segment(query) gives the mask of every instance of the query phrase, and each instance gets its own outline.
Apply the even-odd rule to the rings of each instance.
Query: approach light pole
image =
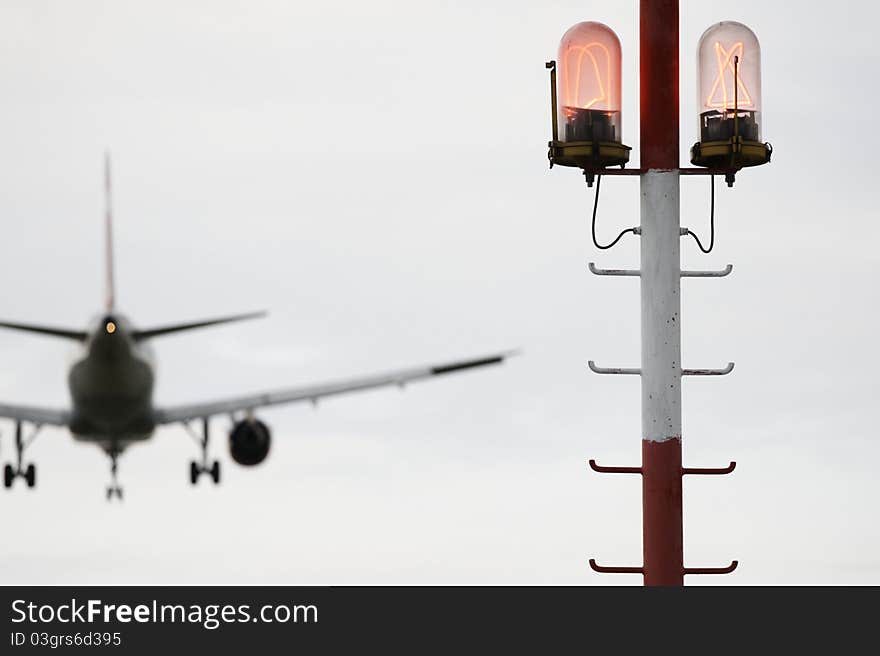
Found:
[[[681,277],[726,277],[733,267],[718,271],[682,271],[680,267],[680,238],[692,236],[703,253],[711,252],[714,243],[714,175],[722,175],[731,187],[740,168],[768,163],[773,149],[760,141],[760,50],[753,32],[740,23],[724,22],[709,28],[700,40],[699,103],[700,139],[691,150],[691,162],[700,168],[681,168],[679,146],[679,0],[640,0],[640,168],[625,168],[631,150],[621,142],[621,53],[619,40],[611,29],[599,23],[579,23],[563,35],[557,61],[549,62],[554,135],[549,145],[550,164],[582,168],[588,185],[596,184],[592,231],[595,247],[607,251],[629,232],[640,237],[640,270],[603,270],[590,263],[590,270],[597,275],[639,277],[641,298],[641,365],[639,369],[605,368],[589,363],[594,372],[602,374],[632,374],[641,376],[642,462],[640,467],[603,467],[590,460],[591,469],[602,473],[640,474],[643,481],[643,565],[639,567],[600,566],[591,558],[590,565],[597,572],[643,574],[645,586],[682,586],[685,574],[725,574],[737,568],[737,561],[720,568],[688,568],[683,565],[682,476],[688,474],[726,474],[732,472],[736,463],[715,470],[682,467],[681,376],[716,376],[731,373],[733,362],[722,369],[683,369],[681,362]],[[595,225],[600,183],[603,175],[638,175],[640,179],[640,226],[622,231],[615,240],[604,246],[596,240]],[[692,231],[680,225],[680,178],[683,174],[712,176],[712,235],[707,249]]]

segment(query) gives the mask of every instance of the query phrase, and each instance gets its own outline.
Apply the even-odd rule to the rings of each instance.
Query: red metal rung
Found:
[[[641,574],[645,573],[642,567],[626,567],[604,566],[598,565],[595,560],[591,558],[589,561],[590,567],[595,571],[601,573]]]
[[[736,468],[736,462],[732,461],[727,467],[723,468],[682,468],[682,474],[685,475],[691,474],[698,475],[722,475],[731,473]]]
[[[729,566],[721,568],[683,568],[683,574],[687,575],[692,574],[727,574],[733,572],[738,566],[738,560],[733,560]]]
[[[599,473],[613,473],[636,474],[642,474],[642,470],[641,467],[610,467],[598,465],[594,459],[590,459],[589,464],[590,468]]]

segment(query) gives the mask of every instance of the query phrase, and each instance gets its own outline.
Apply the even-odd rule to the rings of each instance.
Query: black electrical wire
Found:
[[[598,243],[596,236],[596,221],[601,179],[602,175],[596,175],[596,187],[592,217],[592,239],[595,246],[601,250],[606,250],[611,248],[616,245],[621,238],[628,233],[636,234],[636,228],[629,228],[622,231],[609,245],[602,245]]]
[[[705,254],[707,254],[711,252],[714,246],[715,237],[714,218],[715,192],[714,175],[712,175],[711,180],[710,227],[710,240],[708,248],[704,248],[699,238],[695,233],[688,229],[687,233],[693,237],[701,251]]]

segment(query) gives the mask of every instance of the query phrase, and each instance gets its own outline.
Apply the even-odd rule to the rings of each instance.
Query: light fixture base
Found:
[[[581,168],[585,171],[599,172],[603,169],[614,166],[624,166],[629,160],[631,147],[615,142],[573,141],[566,142],[558,141],[550,141],[548,155],[551,166],[556,165]]]
[[[696,166],[731,170],[735,171],[744,168],[762,165],[770,162],[772,153],[772,146],[768,143],[746,140],[740,137],[726,140],[698,142],[691,148],[691,163]]]

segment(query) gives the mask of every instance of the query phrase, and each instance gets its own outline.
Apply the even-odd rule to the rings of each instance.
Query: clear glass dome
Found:
[[[570,28],[561,39],[557,60],[558,90],[557,109],[560,141],[621,142],[621,46],[616,34],[605,25],[597,22],[581,22]]]
[[[745,140],[761,142],[761,78],[760,47],[757,37],[746,25],[732,21],[723,21],[712,26],[703,33],[698,46],[698,69],[699,73],[698,96],[699,131],[700,142],[725,141],[736,135]]]

